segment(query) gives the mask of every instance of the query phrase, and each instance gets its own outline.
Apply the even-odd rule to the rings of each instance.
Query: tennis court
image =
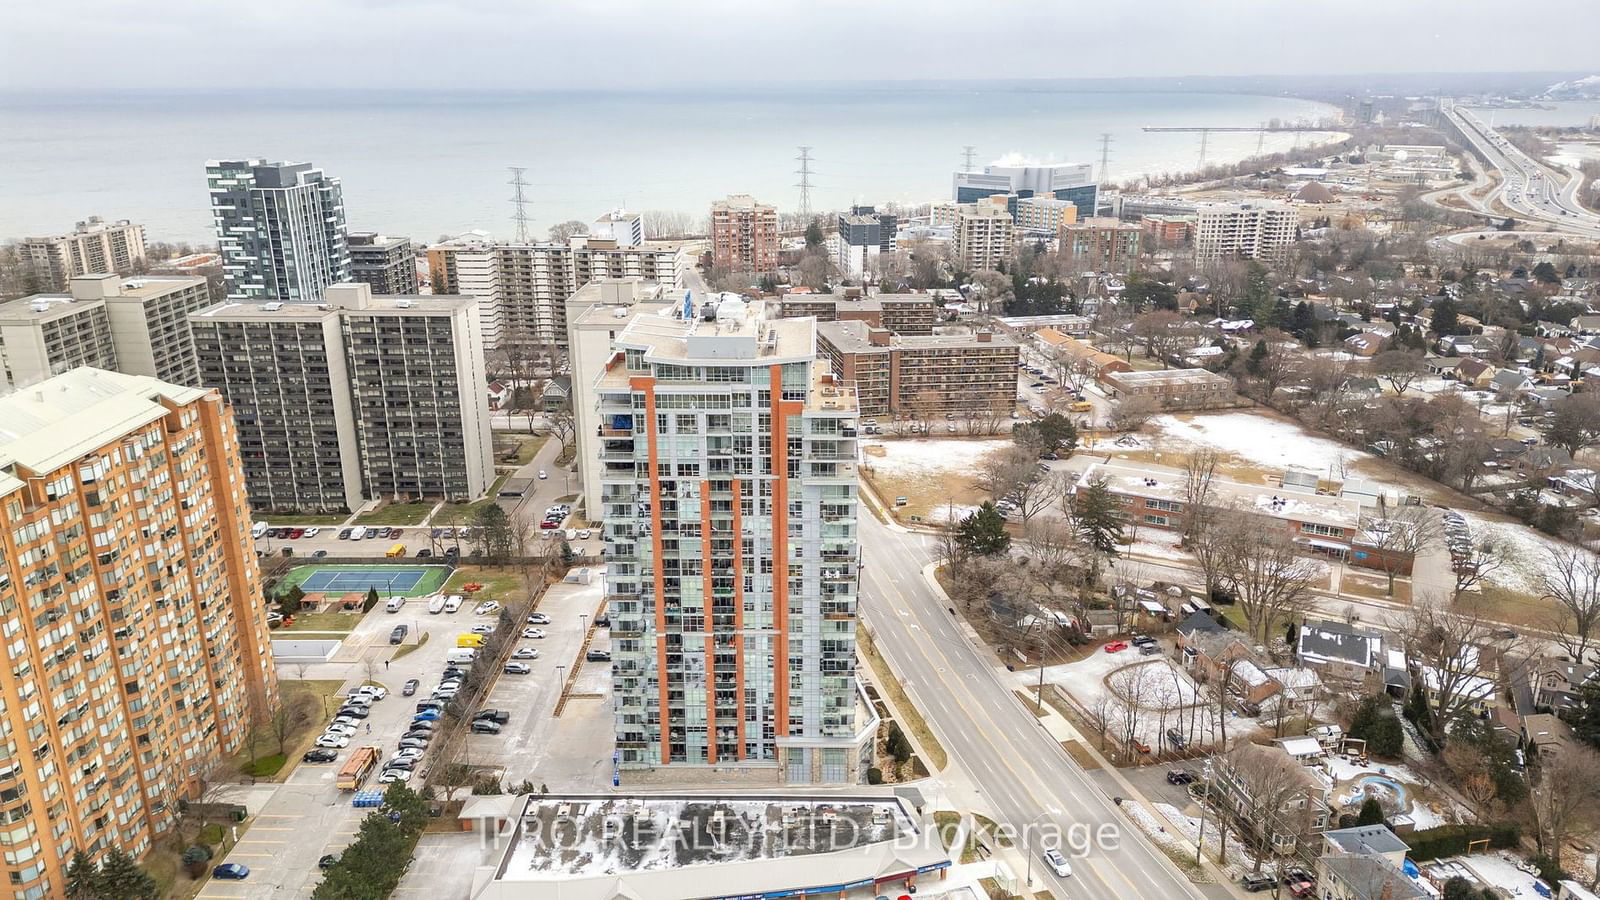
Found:
[[[305,593],[341,594],[355,592],[364,593],[375,588],[380,596],[416,596],[436,592],[445,582],[452,570],[451,566],[380,566],[314,565],[298,567],[287,574],[283,582],[284,587],[297,584]]]

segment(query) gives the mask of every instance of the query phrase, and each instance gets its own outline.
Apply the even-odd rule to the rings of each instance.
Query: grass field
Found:
[[[308,632],[341,635],[348,634],[359,622],[362,615],[358,612],[312,612],[302,611],[294,615],[293,626],[276,628],[275,633],[286,633],[309,638]]]
[[[367,593],[370,588],[376,588],[380,597],[395,595],[410,596],[424,596],[439,591],[453,570],[447,565],[418,565],[414,563],[387,565],[376,559],[370,564],[350,566],[346,565],[304,565],[293,569],[280,578],[276,592],[280,594],[297,584],[306,593],[320,592],[326,594]]]
[[[489,505],[494,504],[499,491],[511,473],[500,473],[494,481],[485,498],[465,504],[444,504],[435,518],[435,523],[473,524],[479,511]]]
[[[431,500],[409,503],[390,504],[368,513],[364,514],[356,519],[356,524],[366,526],[403,526],[420,524],[436,504]]]

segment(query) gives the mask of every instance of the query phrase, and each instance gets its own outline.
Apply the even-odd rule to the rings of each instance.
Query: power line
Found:
[[[963,149],[964,164],[963,171],[970,172],[974,170],[974,163],[976,148],[972,145],[965,145]]]
[[[513,205],[514,211],[512,218],[515,228],[516,240],[520,243],[528,243],[528,228],[529,218],[526,211],[527,200],[524,189],[529,186],[523,176],[526,171],[526,167],[507,167],[512,174],[512,179],[507,183],[514,187],[514,193],[510,201]]]
[[[1200,134],[1199,163],[1200,167],[1204,167],[1206,161],[1207,153],[1208,141],[1210,130],[1206,128],[1202,128]]]
[[[809,219],[811,215],[811,183],[810,178],[813,173],[810,167],[812,160],[810,156],[811,146],[799,146],[800,155],[794,159],[800,164],[795,173],[800,176],[800,180],[796,186],[800,190],[798,211],[801,217]]]
[[[1100,138],[1101,148],[1101,159],[1099,176],[1098,181],[1105,184],[1108,180],[1108,167],[1110,155],[1110,146],[1114,139],[1112,133],[1102,133]]]

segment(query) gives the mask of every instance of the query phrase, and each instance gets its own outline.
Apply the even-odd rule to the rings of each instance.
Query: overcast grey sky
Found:
[[[1550,0],[1524,5],[1484,0],[1337,0],[1317,4],[1284,0],[806,0],[245,0],[29,0],[9,6],[0,29],[0,88],[260,87],[615,88],[684,83],[732,83],[908,78],[1015,78],[1316,73],[1555,70],[1600,67],[1594,37],[1600,29],[1600,0]]]

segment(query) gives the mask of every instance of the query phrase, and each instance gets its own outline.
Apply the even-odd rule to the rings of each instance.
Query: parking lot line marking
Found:
[[[235,857],[248,858],[277,858],[280,854],[270,853],[254,853],[233,851],[228,856],[229,860]]]
[[[278,814],[264,813],[256,814],[256,818],[287,818],[296,819],[303,818],[305,814]]]
[[[274,844],[283,844],[288,842],[283,840],[278,840],[260,839],[247,836],[239,839],[237,846],[249,843]]]
[[[298,829],[286,826],[253,826],[251,830],[252,832],[259,831],[293,831]]]

